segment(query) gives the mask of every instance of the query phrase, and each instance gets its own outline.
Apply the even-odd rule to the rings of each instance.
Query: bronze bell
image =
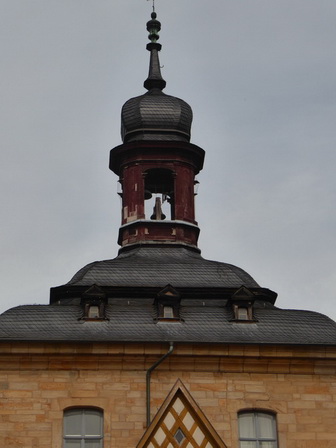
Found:
[[[156,197],[155,201],[155,205],[153,208],[153,213],[150,218],[152,220],[164,220],[166,217],[167,216],[162,213],[161,205],[161,201],[159,197]]]

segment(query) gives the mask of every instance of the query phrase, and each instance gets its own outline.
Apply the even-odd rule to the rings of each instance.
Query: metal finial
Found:
[[[152,7],[154,13],[155,11],[155,0],[152,0]],[[149,1],[151,0],[146,0]]]
[[[157,88],[161,90],[165,88],[166,83],[162,77],[161,73],[158,53],[161,49],[161,44],[158,43],[159,37],[159,33],[161,29],[161,23],[157,19],[157,15],[154,9],[155,4],[153,0],[153,11],[151,14],[151,20],[148,21],[146,25],[147,30],[149,33],[148,37],[150,41],[145,48],[151,52],[150,61],[149,73],[148,77],[144,83],[145,88],[148,90],[155,88]]]
[[[149,33],[148,39],[153,43],[156,43],[159,39],[159,34],[158,34],[161,28],[161,23],[156,19],[157,15],[155,11],[153,10],[151,14],[151,19],[147,24],[147,29]]]

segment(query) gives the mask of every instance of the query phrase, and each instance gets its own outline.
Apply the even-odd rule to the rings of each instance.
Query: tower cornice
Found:
[[[198,146],[188,142],[154,141],[137,141],[135,142],[125,143],[117,146],[110,151],[110,160],[109,167],[115,174],[120,175],[124,165],[136,161],[143,161],[160,163],[163,160],[165,163],[177,161],[186,161],[194,167],[195,175],[199,173],[203,168],[205,155],[205,151]]]

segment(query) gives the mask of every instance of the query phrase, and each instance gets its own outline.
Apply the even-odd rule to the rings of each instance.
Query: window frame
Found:
[[[261,444],[264,442],[271,442],[275,443],[274,448],[279,448],[278,442],[277,421],[275,412],[264,410],[243,410],[238,413],[238,424],[239,444],[241,448],[241,442],[255,442],[257,448],[261,448]],[[253,428],[254,426],[255,437],[242,437],[241,434],[239,421],[240,417],[248,414],[253,416]],[[272,417],[272,427],[273,437],[263,437],[262,435],[261,426],[259,422],[259,416],[265,416]]]
[[[157,310],[157,314],[156,321],[159,322],[165,321],[166,322],[179,322],[183,319],[180,318],[180,306],[181,298],[179,292],[174,289],[172,285],[168,284],[158,293],[156,298],[154,304]]]
[[[170,305],[164,305],[163,308],[163,314],[162,318],[165,319],[173,319],[175,318],[174,307]]]
[[[249,311],[248,307],[242,306],[237,306],[236,311],[236,320],[243,321],[251,320],[249,317]]]
[[[63,415],[63,448],[67,448],[69,444],[66,442],[77,441],[80,443],[80,448],[85,448],[86,444],[86,441],[99,441],[99,448],[103,448],[104,440],[104,413],[101,408],[93,407],[71,407],[64,410]],[[81,434],[71,435],[66,433],[66,424],[67,414],[77,411],[80,416],[80,422]],[[89,413],[96,412],[100,419],[100,434],[94,435],[90,435],[86,434],[85,425],[86,427],[86,419]]]

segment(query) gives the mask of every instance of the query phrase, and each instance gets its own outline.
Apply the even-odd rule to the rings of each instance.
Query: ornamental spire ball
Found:
[[[161,24],[157,19],[156,21],[157,15],[155,11],[154,10],[151,14],[151,20],[147,22],[147,29],[149,33],[149,35],[148,37],[150,41],[155,43],[158,39],[159,41],[159,36],[158,32],[159,32],[161,28]]]
[[[166,85],[166,81],[162,78],[159,57],[159,52],[162,47],[158,42],[161,24],[157,19],[157,15],[154,10],[151,14],[151,20],[147,22],[148,37],[150,41],[146,47],[150,54],[149,72],[147,78],[144,83],[144,87],[149,91],[144,94],[129,100],[123,105],[121,116],[121,134],[124,143],[133,141],[146,140],[190,141],[190,135],[192,119],[192,109],[186,102],[176,97],[167,95],[162,92]]]

